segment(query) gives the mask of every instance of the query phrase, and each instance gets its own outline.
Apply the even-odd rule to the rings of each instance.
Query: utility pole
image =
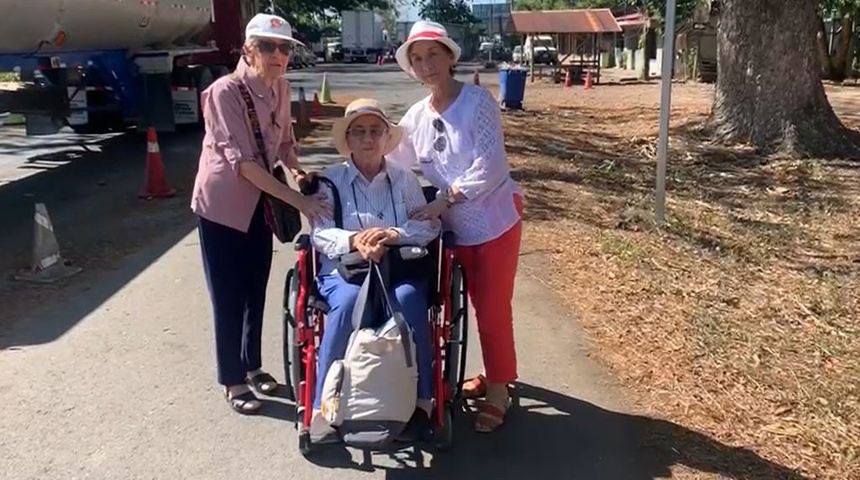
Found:
[[[489,38],[491,45],[488,56],[488,63],[492,65],[493,57],[493,52],[495,45],[495,41],[493,35],[493,5],[492,0],[490,0],[489,7],[489,19],[488,23],[489,29]]]
[[[674,42],[676,7],[676,0],[667,0],[664,34],[664,43],[661,80],[661,102],[659,126],[656,189],[656,222],[658,226],[663,226],[665,219],[665,192],[668,146],[668,134],[671,106],[671,97],[672,75],[674,55]],[[649,61],[646,54],[645,62]]]

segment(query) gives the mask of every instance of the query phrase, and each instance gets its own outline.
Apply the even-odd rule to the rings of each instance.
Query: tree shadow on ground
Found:
[[[604,479],[647,480],[670,477],[674,466],[681,466],[735,480],[804,479],[802,475],[786,467],[764,459],[751,450],[727,446],[708,436],[668,421],[610,411],[588,402],[528,384],[518,384],[517,389],[522,405],[511,410],[506,424],[492,435],[477,434],[471,428],[471,416],[457,416],[453,449],[441,452],[417,446],[394,453],[365,454],[363,463],[355,463],[349,451],[341,446],[327,446],[312,454],[311,461],[325,467],[371,471],[383,469],[388,480],[414,479],[483,478],[515,479],[530,478],[600,480]],[[398,469],[374,465],[373,457],[379,455],[394,459]]]
[[[558,113],[540,112],[530,115],[507,119],[506,146],[509,153],[518,158],[512,176],[529,191],[526,215],[527,220],[552,221],[574,218],[599,228],[616,228],[633,216],[638,228],[653,228],[653,212],[656,177],[656,132],[643,131],[637,119],[650,114],[639,109],[619,109],[605,113],[593,108],[561,108]],[[823,212],[844,212],[852,208],[852,201],[860,192],[857,178],[848,178],[860,166],[853,162],[809,160],[797,161],[762,156],[752,148],[731,148],[708,142],[710,131],[703,127],[704,115],[687,118],[671,129],[666,181],[667,197],[676,202],[705,205],[707,209],[731,213],[722,215],[736,228],[749,227],[754,220],[735,212],[765,212],[772,216],[811,219]],[[714,248],[724,241],[705,231],[696,234],[697,225],[683,225],[675,232],[698,247]],[[776,238],[800,231],[777,221],[762,221]],[[624,121],[631,125],[629,129],[623,129]]]

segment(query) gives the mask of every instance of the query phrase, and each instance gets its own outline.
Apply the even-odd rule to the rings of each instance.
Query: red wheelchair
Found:
[[[468,318],[468,302],[466,278],[460,265],[454,257],[453,234],[446,232],[426,246],[426,255],[432,259],[433,268],[426,273],[435,287],[430,289],[428,320],[431,324],[431,333],[434,344],[433,377],[433,411],[431,417],[433,441],[438,449],[446,449],[453,442],[453,415],[462,401],[461,393],[465,372]],[[294,245],[298,257],[296,263],[286,274],[283,302],[283,348],[285,376],[289,399],[295,402],[299,449],[303,455],[309,454],[313,447],[309,432],[316,385],[321,379],[317,378],[318,350],[325,328],[326,317],[329,307],[318,292],[316,280],[320,254],[313,249],[309,234],[301,234]],[[340,202],[334,185],[321,177],[334,191],[335,217],[340,217]],[[435,189],[425,186],[424,193],[427,199],[435,197]]]

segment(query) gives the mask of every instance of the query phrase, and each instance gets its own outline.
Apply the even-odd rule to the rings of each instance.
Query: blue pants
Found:
[[[324,379],[333,362],[344,357],[352,330],[352,311],[361,287],[347,282],[337,273],[319,276],[319,291],[330,307],[319,352],[319,364],[314,405],[313,409],[319,409]],[[412,329],[416,346],[418,374],[418,399],[427,400],[432,398],[433,383],[432,374],[433,348],[430,325],[428,319],[428,299],[427,282],[423,279],[406,281],[388,287],[393,288],[405,319]]]
[[[266,290],[272,262],[272,233],[265,221],[261,203],[255,212],[247,233],[198,217],[198,230],[206,279],[214,312],[214,319],[218,383],[226,386],[244,384],[247,372],[262,368],[261,339]]]

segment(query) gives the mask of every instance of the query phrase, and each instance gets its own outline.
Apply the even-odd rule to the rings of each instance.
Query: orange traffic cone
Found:
[[[475,69],[473,77],[473,83],[476,85],[480,85],[480,78],[479,73],[477,69]]]
[[[565,76],[564,85],[565,88],[569,88],[572,87],[572,79],[570,70],[568,69],[566,72]]]
[[[297,120],[297,124],[301,126],[307,126],[310,124],[310,120],[304,88],[299,86],[299,111]]]
[[[147,128],[147,154],[146,159],[145,182],[144,190],[138,195],[142,198],[171,197],[175,195],[175,190],[168,185],[155,129],[152,127]]]
[[[323,116],[323,111],[322,106],[320,102],[319,97],[317,92],[315,92],[313,99],[311,115],[313,117],[319,117]]]
[[[587,90],[592,88],[593,81],[591,71],[587,72],[585,81],[585,85],[584,89]]]

